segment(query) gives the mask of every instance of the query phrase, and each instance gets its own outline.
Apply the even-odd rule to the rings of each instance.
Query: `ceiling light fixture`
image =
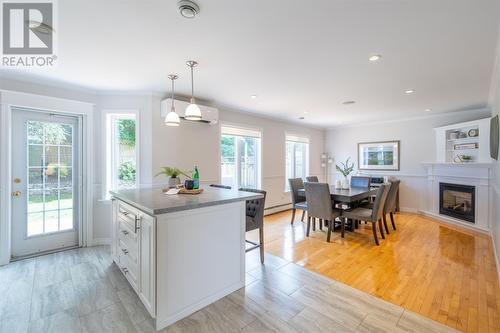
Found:
[[[198,121],[202,119],[201,111],[199,107],[195,102],[194,95],[194,79],[193,68],[199,64],[195,61],[191,60],[186,62],[187,66],[190,67],[191,71],[191,96],[190,103],[186,109],[184,119],[189,120]]]
[[[178,115],[175,110],[174,99],[174,81],[179,78],[178,77],[177,75],[172,74],[167,77],[171,80],[172,84],[171,93],[171,109],[169,113],[167,115],[165,119],[165,125],[170,126],[179,126],[180,124],[180,119]]]
[[[373,54],[375,55],[371,55],[368,60],[371,62],[375,62],[379,61],[382,57],[382,56],[378,54]]]
[[[300,120],[304,120],[306,118],[302,116],[302,117],[297,118]]]
[[[423,111],[427,112],[431,112],[433,110],[429,108],[428,108]]]
[[[249,96],[253,99],[257,99],[257,95],[254,94],[254,95]]]
[[[346,101],[341,104],[345,105],[351,105],[357,103],[355,101],[349,100],[351,101]]]
[[[200,10],[198,5],[193,1],[189,0],[179,0],[177,4],[179,12],[184,18],[192,19],[196,17]]]
[[[416,91],[413,89],[408,89],[404,91],[406,92],[404,93],[408,94],[412,94]]]

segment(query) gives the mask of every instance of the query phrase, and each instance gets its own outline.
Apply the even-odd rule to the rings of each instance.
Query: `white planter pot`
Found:
[[[345,177],[343,182],[342,184],[342,188],[345,189],[349,189],[350,187],[350,185],[348,177]]]
[[[177,177],[175,178],[170,177],[169,180],[169,188],[174,188],[178,185],[180,184],[180,178]]]

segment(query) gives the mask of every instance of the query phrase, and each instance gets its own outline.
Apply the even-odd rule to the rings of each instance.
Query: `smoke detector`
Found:
[[[181,0],[177,3],[179,11],[182,16],[189,19],[193,19],[199,12],[199,7],[194,1],[188,0]]]

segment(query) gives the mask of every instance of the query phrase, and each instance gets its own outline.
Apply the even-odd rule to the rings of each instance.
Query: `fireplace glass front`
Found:
[[[440,183],[440,214],[446,215],[452,217],[463,220],[468,222],[475,223],[475,187],[466,185],[444,183]]]

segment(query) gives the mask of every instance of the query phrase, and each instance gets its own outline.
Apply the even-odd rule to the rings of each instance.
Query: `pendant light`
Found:
[[[167,115],[165,119],[165,125],[170,126],[179,126],[180,124],[180,119],[178,114],[176,113],[174,103],[174,82],[178,77],[179,76],[175,75],[172,74],[167,77],[171,80],[172,84],[171,93],[172,94],[171,99],[171,109],[169,113]]]
[[[187,120],[193,120],[198,121],[202,119],[200,107],[195,103],[194,94],[194,83],[193,68],[199,64],[195,61],[191,60],[186,62],[187,66],[190,67],[191,71],[191,88],[192,92],[191,96],[190,103],[186,109],[184,118]]]

